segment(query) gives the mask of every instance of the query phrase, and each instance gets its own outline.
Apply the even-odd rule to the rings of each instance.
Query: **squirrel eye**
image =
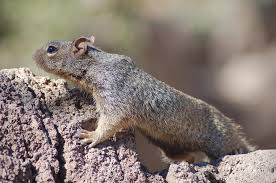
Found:
[[[53,46],[49,46],[47,49],[47,54],[50,56],[54,55],[57,51],[59,49],[57,47]]]

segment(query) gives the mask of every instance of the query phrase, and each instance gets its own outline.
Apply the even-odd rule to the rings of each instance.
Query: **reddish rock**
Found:
[[[77,89],[68,89],[64,80],[51,80],[47,78],[35,76],[27,69],[0,70],[0,182],[98,182],[167,182],[211,182],[276,182],[276,150],[268,150],[258,151],[245,155],[226,156],[213,165],[205,163],[195,164],[189,164],[185,162],[170,165],[167,175],[163,171],[162,175],[149,173],[141,164],[136,151],[134,135],[130,132],[122,132],[112,139],[93,148],[81,145],[77,137],[78,130],[83,127],[93,126],[97,118],[95,110],[95,104],[92,98]]]

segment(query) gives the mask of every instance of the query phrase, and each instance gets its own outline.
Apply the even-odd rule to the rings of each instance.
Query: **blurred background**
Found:
[[[263,149],[276,148],[276,25],[276,1],[272,0],[214,0],[210,1],[194,0],[148,0],[133,1],[125,0],[62,0],[58,1],[50,0],[46,1],[28,0],[0,0],[0,69],[18,67],[30,67],[37,75],[48,75],[36,67],[31,57],[33,52],[47,41],[56,39],[71,40],[81,35],[88,36],[92,34],[96,37],[96,45],[107,51],[127,55],[133,58],[138,65],[157,78],[186,93],[206,101],[215,106],[228,116],[242,125],[246,134],[250,138],[252,143]],[[139,133],[139,137],[137,141],[140,156],[146,166],[153,171],[161,168],[159,154]]]

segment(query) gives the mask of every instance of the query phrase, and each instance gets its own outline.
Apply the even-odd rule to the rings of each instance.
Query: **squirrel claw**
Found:
[[[93,139],[89,138],[84,138],[86,139],[81,139],[80,142],[82,145],[88,145],[89,148],[93,148],[94,147],[98,144],[97,141],[93,141]]]
[[[93,144],[92,142],[94,142],[95,135],[93,134],[95,134],[94,131],[90,131],[82,129],[81,129],[78,136],[79,136],[81,144],[88,144],[92,143]]]
[[[80,142],[82,145],[86,145],[91,143],[92,142],[91,139],[81,139]]]
[[[92,131],[90,131],[82,129],[82,130],[79,131],[78,137],[81,139],[89,138],[91,135]]]

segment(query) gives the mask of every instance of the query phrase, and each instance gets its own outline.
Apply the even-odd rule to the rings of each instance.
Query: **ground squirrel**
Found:
[[[94,46],[94,37],[91,38],[81,37],[73,41],[51,41],[34,53],[33,57],[37,64],[47,71],[72,81],[89,93],[93,96],[96,102],[96,107],[99,117],[96,130],[92,131],[81,130],[80,138],[83,143],[91,143],[92,147],[108,139],[123,128],[135,127],[153,143],[159,147],[167,157],[173,160],[186,160],[192,162],[194,157],[190,156],[195,152],[203,152],[211,159],[215,159],[230,154],[246,153],[255,149],[249,144],[241,132],[240,127],[214,107],[202,101],[177,90],[136,67],[135,63],[128,56],[108,53]]]

